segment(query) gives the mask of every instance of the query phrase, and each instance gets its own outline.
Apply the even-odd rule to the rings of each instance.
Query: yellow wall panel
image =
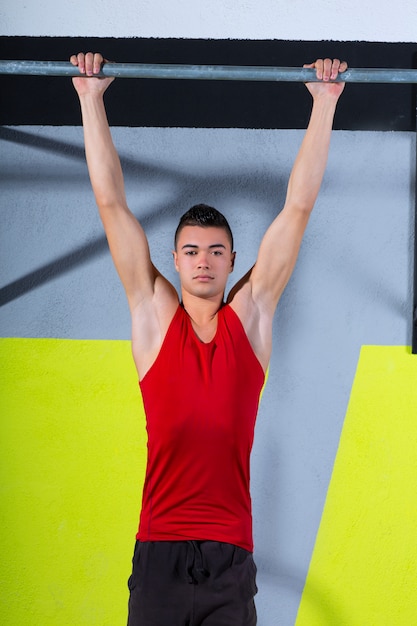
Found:
[[[137,527],[146,457],[146,434],[142,403],[128,341],[90,341],[39,339],[0,339],[1,430],[0,482],[1,496],[0,611],[2,626],[38,625],[43,626],[112,626],[125,623],[127,614],[127,583]]]
[[[409,626],[417,621],[417,359],[407,347],[364,346],[361,352],[344,426],[317,538],[295,626]]]

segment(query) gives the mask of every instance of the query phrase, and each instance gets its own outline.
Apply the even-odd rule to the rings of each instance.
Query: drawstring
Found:
[[[203,558],[201,550],[201,542],[197,541],[188,541],[187,544],[186,575],[187,581],[191,584],[202,584],[210,576],[210,572],[204,568],[203,562]]]

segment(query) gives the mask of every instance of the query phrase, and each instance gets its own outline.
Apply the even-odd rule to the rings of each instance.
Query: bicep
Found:
[[[155,281],[158,274],[151,261],[148,242],[142,227],[130,210],[125,205],[109,208],[101,208],[100,213],[113,261],[130,302],[133,298],[146,296],[147,292],[153,292]]]
[[[250,276],[253,298],[262,302],[269,307],[275,308],[282,293],[293,271],[298,255],[310,213],[305,211],[286,206],[275,219],[265,234],[260,246],[257,259]]]
[[[255,264],[231,291],[227,301],[235,311],[240,319],[251,344],[264,369],[268,366],[272,345],[272,325],[275,308],[295,265],[304,232],[308,222],[309,213],[287,205],[275,219],[263,237]]]

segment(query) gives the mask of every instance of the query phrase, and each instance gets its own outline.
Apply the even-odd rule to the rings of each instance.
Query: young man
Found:
[[[254,599],[256,591],[249,478],[249,460],[259,399],[271,353],[273,316],[279,299],[292,273],[304,232],[319,190],[326,165],[334,113],[345,84],[329,82],[348,67],[338,60],[319,60],[305,67],[315,68],[320,82],[306,84],[313,98],[311,118],[290,177],[285,204],[263,237],[255,265],[232,289],[224,304],[226,282],[235,262],[230,226],[218,210],[199,204],[182,216],[175,238],[174,263],[182,284],[180,298],[171,283],[161,275],[151,261],[147,239],[142,228],[127,206],[120,162],[111,137],[102,96],[113,79],[95,77],[104,62],[101,54],[72,55],[71,62],[79,67],[81,76],[73,79],[81,104],[87,160],[91,182],[117,271],[124,286],[132,317],[132,346],[147,418],[148,460],[130,587],[128,626],[253,626],[257,623]]]

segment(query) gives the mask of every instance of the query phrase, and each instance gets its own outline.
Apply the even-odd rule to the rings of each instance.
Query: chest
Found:
[[[141,388],[149,427],[171,423],[181,430],[183,424],[206,424],[211,426],[225,422],[227,415],[227,423],[236,427],[244,422],[247,415],[252,420],[256,414],[259,396],[264,380],[263,371],[238,320],[233,318],[229,324],[220,318],[213,339],[208,342],[201,342],[191,325],[191,321],[186,317],[180,317],[169,331],[156,361],[141,383]]]

